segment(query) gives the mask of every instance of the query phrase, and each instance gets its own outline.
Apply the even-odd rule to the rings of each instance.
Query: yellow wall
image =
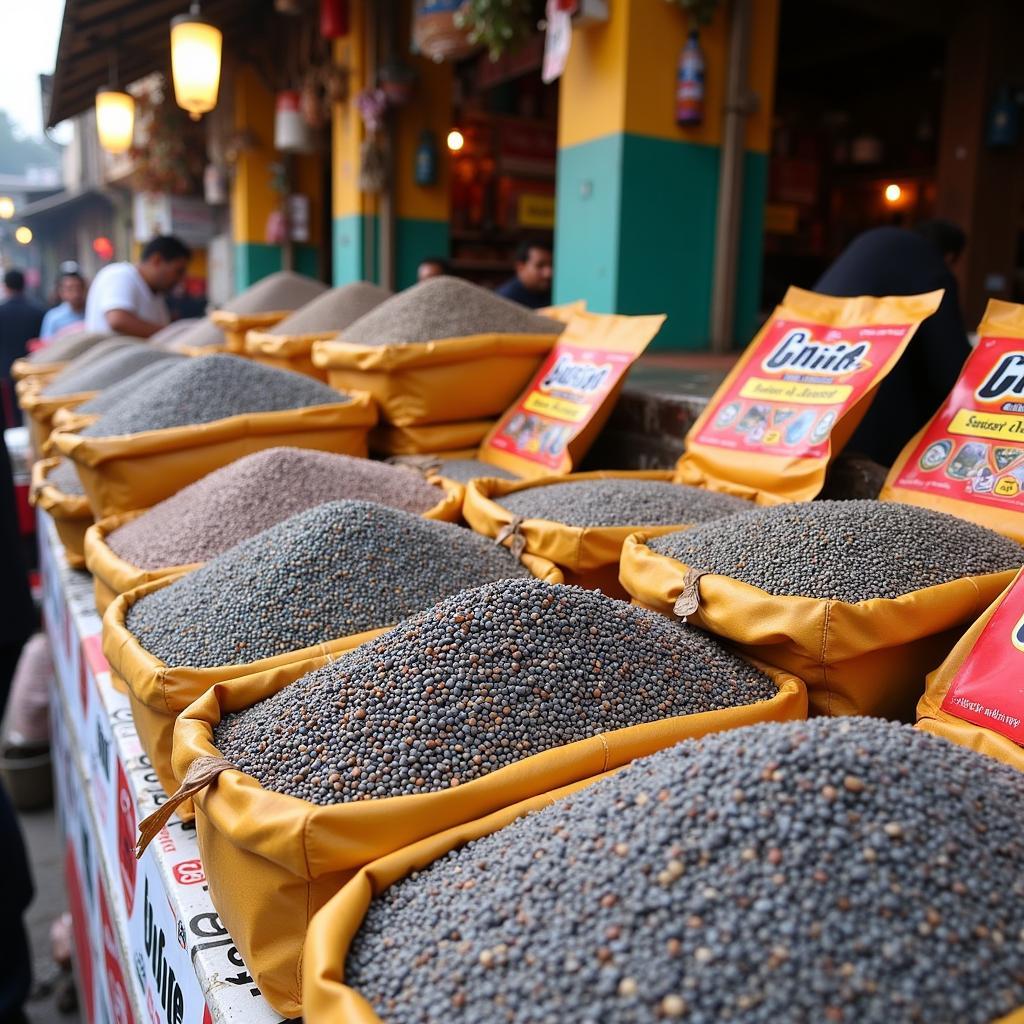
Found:
[[[728,22],[723,4],[711,25],[700,31],[706,63],[705,119],[701,125],[688,128],[677,126],[674,119],[676,77],[679,54],[686,40],[688,19],[678,6],[659,0],[615,0],[608,23],[573,32],[571,55],[560,88],[559,146],[563,148],[614,133],[628,132],[660,138],[710,145],[720,145],[728,49]],[[758,0],[754,3],[749,88],[759,96],[759,109],[747,122],[746,148],[766,153],[769,149],[778,29],[779,0]]]
[[[234,242],[265,242],[268,215],[279,206],[278,197],[271,188],[271,165],[275,158],[273,143],[274,97],[252,67],[243,64],[238,66],[235,78],[235,93],[234,116],[236,131],[248,131],[253,140],[253,146],[241,152],[234,170],[234,179],[231,193],[232,233]]]
[[[355,97],[365,86],[365,32],[363,0],[354,0],[350,4],[350,30],[348,36],[335,42],[334,55],[336,66],[348,69],[348,99],[334,105],[332,120],[332,213],[334,218],[369,212],[358,184],[360,149],[364,135],[361,118],[355,106]]]

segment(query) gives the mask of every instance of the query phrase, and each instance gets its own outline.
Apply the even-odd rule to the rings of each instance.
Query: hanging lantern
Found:
[[[192,3],[188,14],[175,17],[171,23],[171,63],[176,102],[196,120],[216,106],[218,96],[221,65],[222,35],[220,30],[199,16],[199,3]]]
[[[96,120],[100,144],[108,152],[115,154],[125,153],[131,148],[133,140],[135,103],[134,99],[130,94],[111,88],[100,88],[96,95]]]
[[[314,140],[309,126],[301,112],[301,97],[298,91],[286,90],[277,94],[274,127],[274,148],[281,153],[309,153],[315,149]]]

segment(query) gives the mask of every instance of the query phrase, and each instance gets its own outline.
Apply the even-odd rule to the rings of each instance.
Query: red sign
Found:
[[[107,895],[101,879],[99,887],[104,958],[111,1009],[114,1024],[134,1024],[130,998],[121,967],[118,944],[108,905]]]
[[[1024,623],[1024,573],[1021,573],[994,613],[953,680],[943,701],[942,709],[952,715],[1005,736],[1017,743],[1024,746]]]
[[[1021,339],[983,337],[965,364],[957,384],[890,485],[1016,512],[1024,512],[1024,343]]]
[[[204,883],[206,879],[200,859],[190,859],[173,865],[173,871],[176,881],[182,885],[191,885]]]
[[[65,859],[65,878],[74,936],[75,948],[75,959],[81,992],[81,1003],[85,1006],[88,1024],[92,1024],[94,1017],[94,1002],[92,948],[88,924],[89,918],[83,895],[83,887],[84,881],[81,877],[73,844],[70,839],[66,842]]]
[[[117,809],[118,819],[117,842],[119,869],[128,916],[132,914],[135,894],[137,863],[135,852],[137,827],[134,804],[129,783],[119,758],[117,764]]]
[[[794,457],[827,458],[830,452],[830,438],[833,427],[877,383],[879,372],[902,346],[912,325],[865,326],[838,328],[808,322],[775,320],[755,351],[727,388],[719,390],[698,434],[689,440],[714,447]]]
[[[486,444],[554,471],[562,470],[567,461],[567,449],[570,442],[579,435],[636,358],[637,353],[585,348],[559,343],[549,354],[531,386],[505,414]]]

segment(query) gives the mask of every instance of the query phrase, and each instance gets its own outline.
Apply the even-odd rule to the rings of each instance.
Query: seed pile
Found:
[[[844,718],[748,727],[677,745],[466,846],[392,886],[372,903],[347,958],[345,978],[389,1023],[475,1021],[634,1024],[678,1019],[773,1024],[784,1021],[890,1024],[894,1021],[987,1023],[1024,1004],[1024,838],[1024,776],[1008,766],[909,727],[872,719]]]
[[[390,297],[392,293],[386,289],[367,282],[354,282],[325,292],[303,306],[267,331],[272,334],[291,335],[342,330]]]
[[[168,348],[183,335],[203,322],[203,318],[184,318],[172,322],[159,330],[149,337],[148,344],[159,348]]]
[[[506,580],[458,594],[400,624],[395,629],[242,712],[226,716],[214,735],[220,752],[264,786],[320,805],[441,790],[474,780],[531,755],[601,733],[656,720],[764,701],[778,692],[770,680],[703,632],[595,592],[531,580]]]
[[[65,495],[83,497],[85,493],[74,464],[71,460],[62,458],[58,464],[49,472],[46,478],[47,482]]]
[[[532,312],[521,306],[472,283],[444,275],[421,282],[393,296],[350,325],[344,332],[344,341],[369,346],[399,344],[488,333],[511,334],[559,334],[564,328],[564,324]]]
[[[246,315],[297,309],[328,290],[328,286],[317,280],[291,271],[281,271],[270,274],[235,296],[219,308],[224,311]]]
[[[439,459],[434,468],[439,475],[457,482],[466,483],[473,479],[480,477],[495,477],[501,479],[514,480],[518,478],[515,474],[500,467],[474,459]]]
[[[112,385],[103,389],[100,393],[75,409],[75,414],[102,414],[114,408],[122,401],[134,395],[144,383],[156,380],[175,365],[175,360],[164,359],[154,362]]]
[[[90,436],[113,436],[208,422],[241,414],[267,412],[310,406],[345,403],[346,396],[311,378],[289,371],[267,367],[239,357],[218,354],[176,361],[171,369],[144,384],[81,433]]]
[[[527,575],[527,571],[507,550],[460,527],[365,502],[336,501],[302,512],[239,544],[192,573],[134,603],[125,622],[143,648],[168,664],[206,667],[246,663],[380,627],[389,626],[463,588],[506,577]]]
[[[69,361],[79,356],[98,343],[111,337],[109,333],[81,331],[63,335],[50,341],[45,345],[28,354],[25,358],[31,363],[45,364]]]
[[[68,361],[65,366],[47,381],[48,386],[55,385],[114,352],[128,348],[143,348],[144,344],[137,339],[118,335],[108,336],[94,344],[81,354]]]
[[[71,367],[62,372],[42,389],[42,395],[61,395],[101,390],[124,379],[149,365],[170,359],[181,359],[182,357],[140,344],[134,344],[116,348],[83,366]]]
[[[584,480],[533,487],[494,499],[503,508],[525,518],[551,520],[571,526],[632,526],[677,524],[705,522],[749,509],[751,503],[735,497],[685,485],[662,481],[611,478],[602,480]]]
[[[945,513],[904,504],[866,500],[808,502],[760,508],[682,532],[668,534],[648,541],[649,548],[698,570],[725,575],[760,588],[770,594],[839,600],[853,603],[874,598],[895,598],[916,590],[970,576],[1020,568],[1024,560],[1024,548],[993,531]]]
[[[156,341],[154,336],[149,340],[160,348],[175,351],[180,351],[186,348],[201,348],[224,344],[225,340],[224,334],[213,322],[209,316],[194,321],[180,330],[173,330],[177,324],[170,324],[164,331],[170,332]]]
[[[110,534],[106,542],[116,554],[143,570],[208,561],[242,541],[301,511],[332,500],[347,499],[370,501],[415,513],[423,513],[443,499],[443,491],[409,470],[364,459],[295,448],[273,448],[249,455],[202,478]]]

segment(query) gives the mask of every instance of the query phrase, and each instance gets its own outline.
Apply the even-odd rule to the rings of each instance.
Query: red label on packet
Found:
[[[983,337],[965,364],[958,382],[905,462],[893,486],[1024,513],[1024,340],[1009,338]]]
[[[562,470],[566,461],[568,446],[584,429],[636,358],[636,353],[586,348],[559,343],[548,356],[530,387],[504,415],[486,444],[492,447],[554,471]]]
[[[942,704],[942,709],[951,715],[1005,736],[1020,745],[1024,745],[1024,573],[1022,573],[1001,602],[951,683]]]
[[[828,458],[830,434],[837,421],[878,383],[878,372],[897,352],[914,325],[860,326],[841,328],[809,322],[779,319],[773,323],[746,364],[727,389],[718,394],[697,435],[691,440],[714,447],[793,457]]]

